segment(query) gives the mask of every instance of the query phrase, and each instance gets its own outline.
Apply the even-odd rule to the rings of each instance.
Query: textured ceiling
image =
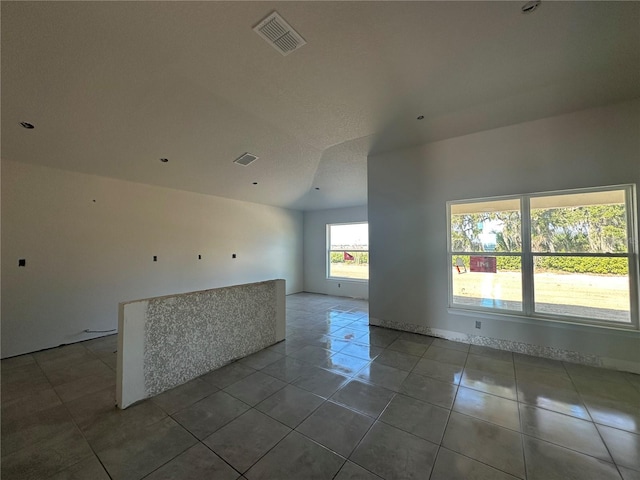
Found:
[[[629,99],[640,96],[640,2],[543,2],[538,11],[524,16],[516,2],[9,2],[2,1],[2,158],[272,205],[305,210],[366,204],[366,155]],[[284,58],[250,29],[275,9],[308,41],[306,46]],[[247,150],[261,158],[246,168],[231,162]],[[21,128],[20,120],[36,124],[34,131]]]

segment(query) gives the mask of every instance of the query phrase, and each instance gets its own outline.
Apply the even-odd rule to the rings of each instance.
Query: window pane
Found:
[[[451,204],[451,247],[453,252],[521,252],[521,225],[520,202],[518,198],[505,200],[456,204]]]
[[[534,261],[534,280],[535,312],[630,323],[630,307],[628,259],[624,258],[535,256]]]
[[[451,257],[453,269],[452,277],[453,281],[453,303],[458,305],[484,307],[520,311],[522,310],[521,257],[516,257],[475,255],[469,256],[455,256]]]
[[[369,279],[369,271],[368,252],[349,250],[351,251],[330,252],[329,275],[331,277],[349,278],[358,279]]]
[[[330,245],[329,250],[369,250],[368,233],[368,223],[358,223],[356,224],[332,225],[329,226]]]
[[[608,191],[538,197],[532,197],[530,201],[531,213],[531,230],[532,252],[606,253],[627,253],[627,227],[624,190]]]

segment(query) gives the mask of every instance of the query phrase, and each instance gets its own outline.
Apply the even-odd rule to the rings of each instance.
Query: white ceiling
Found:
[[[634,98],[640,96],[640,2],[544,2],[535,13],[523,15],[517,2],[2,2],[2,158],[301,210],[366,204],[366,155]],[[308,41],[306,45],[284,58],[251,29],[275,9]],[[231,162],[247,150],[261,158],[246,168]],[[19,121],[33,122],[35,130],[21,128]]]

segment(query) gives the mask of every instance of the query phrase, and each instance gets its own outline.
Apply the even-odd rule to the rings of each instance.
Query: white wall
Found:
[[[303,285],[303,216],[300,212],[249,203],[7,161],[2,161],[2,358],[95,337],[84,333],[84,329],[106,330],[117,328],[119,302],[170,294],[279,278],[286,279],[287,293],[300,292]],[[26,267],[18,267],[18,258],[26,258]],[[156,254],[159,262],[151,261]]]
[[[368,282],[357,281],[333,280],[328,280],[326,270],[327,264],[326,225],[334,223],[367,222],[367,206],[304,212],[304,290],[308,292],[358,298],[368,298]]]
[[[640,371],[640,333],[530,320],[514,321],[492,316],[483,319],[481,332],[474,329],[474,318],[448,312],[448,275],[446,202],[452,200],[626,183],[640,183],[640,101],[629,102],[521,124],[433,143],[417,148],[373,156],[368,159],[368,195],[371,261],[370,284],[370,315],[377,319],[416,326],[544,346],[595,355],[607,365]]]

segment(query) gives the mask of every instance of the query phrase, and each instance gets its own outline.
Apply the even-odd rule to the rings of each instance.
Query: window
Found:
[[[358,280],[365,281],[369,279],[369,258],[368,223],[350,223],[346,224],[333,224],[327,225],[327,277],[329,278]]]
[[[636,248],[633,186],[623,186],[454,202],[448,202],[449,232],[449,256],[451,264],[450,307],[470,309],[515,312],[533,317],[624,327],[638,327],[638,270]]]
[[[455,204],[450,206],[452,257],[457,275],[452,276],[454,303],[464,306],[497,308],[509,310],[522,311],[522,278],[521,199],[513,199]]]

